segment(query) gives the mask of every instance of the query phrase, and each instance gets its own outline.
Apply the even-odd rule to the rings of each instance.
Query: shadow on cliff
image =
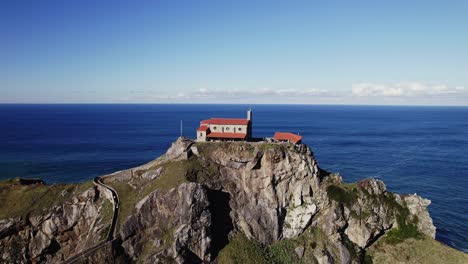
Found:
[[[209,210],[212,216],[212,249],[212,258],[215,259],[220,251],[229,243],[228,235],[233,229],[233,225],[232,220],[230,216],[231,209],[229,205],[230,197],[229,193],[212,189],[208,189],[208,197],[210,204]]]

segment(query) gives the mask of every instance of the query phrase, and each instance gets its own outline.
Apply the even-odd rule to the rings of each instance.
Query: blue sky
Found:
[[[0,102],[9,103],[183,103],[269,103],[358,104],[468,105],[468,1],[198,1],[5,1],[0,2]]]

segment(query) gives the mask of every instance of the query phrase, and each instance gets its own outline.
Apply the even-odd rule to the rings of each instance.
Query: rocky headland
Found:
[[[427,210],[430,201],[415,194],[405,195],[388,192],[382,180],[367,179],[354,183],[345,183],[341,176],[320,169],[311,149],[303,144],[257,142],[253,143],[239,142],[197,143],[185,138],[178,138],[162,157],[143,165],[101,177],[101,181],[118,193],[119,203],[115,206],[112,193],[101,185],[91,182],[73,185],[46,185],[40,181],[11,180],[0,183],[0,202],[3,207],[0,211],[0,262],[19,263],[285,263],[468,263],[468,255],[434,241],[436,229]],[[118,219],[115,231],[110,224],[117,209]]]

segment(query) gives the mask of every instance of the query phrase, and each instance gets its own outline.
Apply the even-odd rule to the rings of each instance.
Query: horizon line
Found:
[[[134,103],[126,102],[36,102],[0,102],[0,105],[280,105],[289,106],[287,105],[295,106],[293,105],[300,106],[361,106],[384,106],[391,107],[395,106],[418,107],[468,107],[468,104],[466,105],[426,104],[345,104],[331,104],[309,103],[191,103],[173,102],[165,103],[157,102],[153,103],[133,102]]]

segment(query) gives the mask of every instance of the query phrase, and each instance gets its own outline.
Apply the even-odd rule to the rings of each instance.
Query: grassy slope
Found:
[[[318,236],[313,229],[309,235],[301,235],[298,239],[292,240],[285,240],[279,241],[269,246],[264,246],[252,240],[249,240],[240,233],[231,239],[229,244],[221,250],[217,258],[217,263],[222,264],[228,264],[241,263],[245,264],[256,263],[280,263],[284,264],[301,263],[315,263],[313,248],[320,245],[315,242],[327,240],[325,237]],[[415,239],[411,238],[397,244],[378,243],[370,248],[367,253],[372,258],[370,263],[379,264],[408,263],[446,264],[468,263],[468,254],[462,252],[446,246],[431,238],[426,237],[422,239]],[[293,250],[298,246],[302,246],[305,248],[304,257],[300,260]]]
[[[102,240],[106,239],[112,222],[113,214],[113,204],[107,199],[105,199],[102,205],[102,207],[100,215],[101,220],[99,220],[103,223],[107,223],[105,228],[105,232],[102,232],[101,236],[101,240]]]
[[[131,186],[126,183],[122,182],[113,183],[109,184],[118,193],[119,197],[119,212],[117,225],[116,230],[118,231],[120,230],[120,226],[123,220],[128,218],[130,215],[134,213],[134,208],[137,201],[137,193]]]
[[[396,244],[392,244],[379,242],[368,250],[367,254],[371,256],[374,263],[425,263],[429,264],[434,263],[434,264],[451,263],[455,264],[458,263],[468,263],[468,254],[467,254],[444,245],[437,241],[431,238],[426,237],[422,239],[407,239],[400,243]]]
[[[149,169],[145,171],[138,171],[141,174],[149,170],[155,170],[163,166],[163,170],[160,176],[156,179],[144,183],[137,190],[125,182],[119,182],[109,183],[109,185],[115,189],[119,195],[120,201],[120,211],[117,229],[119,230],[121,223],[125,221],[129,216],[135,213],[135,206],[139,201],[152,192],[157,189],[168,190],[181,184],[188,181],[186,177],[187,171],[196,170],[198,165],[198,161],[195,157],[187,160],[165,163]]]
[[[22,185],[19,183],[19,179],[12,179],[0,182],[0,204],[2,205],[0,208],[0,219],[3,219],[15,217],[25,217],[29,214],[39,214],[49,209],[54,206],[61,204],[70,198],[75,194],[83,191],[93,186],[92,182],[85,182],[80,184],[70,185],[72,184],[44,185],[40,184]]]
[[[216,260],[218,264],[244,263],[242,264],[259,263],[288,264],[297,264],[316,263],[315,252],[321,252],[325,247],[329,250],[333,250],[330,246],[328,239],[324,233],[318,228],[310,228],[296,239],[284,239],[267,246],[262,245],[256,241],[247,239],[243,234],[238,234],[230,239],[229,243],[220,251]],[[298,247],[304,248],[304,254],[301,259],[294,250]]]
[[[229,244],[224,247],[220,252],[217,258],[217,263],[220,264],[249,263],[258,263],[260,264],[265,263],[269,263],[267,254],[264,248],[258,243],[252,240],[247,239],[244,235],[238,234],[237,236],[230,240]]]

